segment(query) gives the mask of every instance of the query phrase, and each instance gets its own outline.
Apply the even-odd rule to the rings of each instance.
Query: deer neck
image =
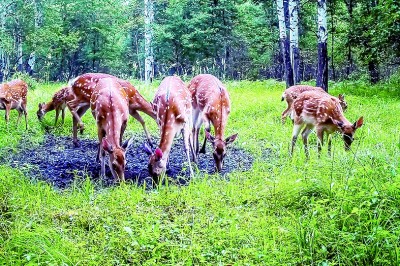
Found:
[[[53,101],[51,101],[47,103],[43,106],[45,107],[43,108],[45,113],[46,113],[55,109],[55,106]]]

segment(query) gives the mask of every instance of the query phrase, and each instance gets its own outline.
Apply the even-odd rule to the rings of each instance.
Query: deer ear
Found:
[[[143,150],[147,153],[145,154],[151,155],[152,154],[152,150],[147,143],[143,143],[143,148],[142,146]]]
[[[214,139],[215,139],[210,133],[209,131],[205,130],[205,135],[206,139],[212,143],[214,143]]]
[[[159,148],[157,148],[154,153],[156,161],[160,161],[163,155],[162,150]]]
[[[112,153],[114,149],[114,148],[108,141],[105,137],[102,140],[102,148],[109,153]]]
[[[353,128],[356,129],[360,128],[363,124],[363,117],[361,117],[353,124]]]
[[[122,144],[122,148],[126,150],[132,145],[133,141],[133,136],[131,137]]]
[[[236,139],[238,135],[238,133],[235,134],[225,139],[225,143],[228,145],[234,142]]]

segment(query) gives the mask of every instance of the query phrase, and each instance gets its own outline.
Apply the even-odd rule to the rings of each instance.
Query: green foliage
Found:
[[[39,85],[38,82],[26,73],[19,72],[15,72],[11,78],[11,80],[16,79],[20,79],[26,82],[28,86],[28,90],[35,90],[38,86]]]
[[[357,131],[351,151],[345,153],[342,138],[333,136],[333,156],[328,158],[326,146],[318,159],[315,134],[310,135],[310,160],[306,161],[301,142],[297,143],[293,158],[289,158],[288,151],[292,129],[290,121],[281,126],[280,115],[287,103],[279,101],[285,84],[272,81],[235,81],[227,83],[232,105],[226,136],[238,132],[239,136],[234,145],[252,153],[255,159],[253,167],[249,172],[233,172],[226,176],[210,175],[197,175],[188,186],[180,187],[171,185],[148,191],[129,183],[106,188],[83,175],[77,175],[74,185],[64,190],[59,190],[44,182],[33,179],[25,174],[27,165],[15,169],[5,165],[0,166],[0,264],[9,265],[37,264],[72,265],[228,265],[370,265],[374,264],[399,265],[400,221],[398,207],[400,203],[400,127],[396,118],[400,113],[400,99],[394,86],[398,82],[399,76],[373,87],[367,83],[347,82],[331,83],[331,94],[345,93],[349,106],[345,116],[352,122],[363,114],[366,124]],[[17,113],[12,111],[9,129],[0,119],[0,152],[18,152],[18,143],[26,141],[40,147],[45,130],[34,116],[38,104],[60,88],[61,84],[42,84],[28,95],[29,130],[25,131],[23,125],[15,127]],[[90,114],[83,117],[86,127],[83,138],[96,139],[96,125]],[[64,127],[50,128],[52,134],[70,136],[71,117],[68,113]],[[156,89],[156,84],[148,88],[135,80],[134,84],[147,99],[151,99]],[[130,119],[127,135],[142,131],[140,124]],[[151,134],[157,134],[157,126],[146,116]],[[45,125],[52,125],[54,112],[45,116]]]

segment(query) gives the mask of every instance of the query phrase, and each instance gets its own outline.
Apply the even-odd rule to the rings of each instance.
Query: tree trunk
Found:
[[[286,29],[285,16],[285,12],[283,2],[283,0],[277,0],[277,7],[279,24],[280,38],[280,47],[283,58],[284,66],[285,79],[286,83],[286,87],[289,87],[294,85],[293,75],[293,71],[290,60],[289,41],[287,38]]]
[[[20,30],[18,30],[16,34],[16,40],[17,56],[18,60],[17,71],[22,72],[23,70],[23,47],[22,38]]]
[[[326,0],[318,0],[318,61],[317,80],[316,85],[323,88],[326,91],[328,91],[328,67],[327,46],[327,37],[328,33],[327,28],[326,2]]]
[[[34,10],[34,24],[35,30],[38,30],[39,28],[43,23],[43,15],[41,3],[41,0],[33,0]],[[33,74],[36,61],[36,55],[35,51],[32,51],[29,57],[26,68],[26,71],[31,77]]]
[[[300,81],[299,63],[300,59],[299,42],[299,27],[298,9],[299,7],[298,2],[300,0],[290,0],[289,2],[290,30],[290,52],[291,64],[293,68],[293,79],[295,84],[299,83]]]
[[[368,68],[370,76],[370,81],[372,84],[376,84],[380,79],[379,71],[378,66],[377,60],[373,59],[371,59],[368,63]]]
[[[152,28],[152,24],[154,20],[154,11],[153,0],[144,0],[145,12],[144,16],[145,22],[145,79],[146,83],[152,82],[153,76],[154,78],[154,59],[153,54],[152,39],[153,35]]]

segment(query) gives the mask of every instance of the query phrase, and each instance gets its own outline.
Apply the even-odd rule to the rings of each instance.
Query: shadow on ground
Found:
[[[47,134],[43,143],[39,146],[33,145],[26,140],[21,142],[16,152],[5,148],[0,151],[1,156],[0,163],[9,165],[19,169],[31,176],[52,183],[55,187],[64,188],[70,185],[74,179],[83,177],[87,175],[94,180],[99,180],[100,168],[100,164],[95,161],[97,150],[97,140],[81,139],[79,148],[73,148],[72,142],[72,138]],[[141,149],[145,139],[136,136],[133,144],[127,154],[127,165],[125,174],[126,180],[140,184],[150,176],[147,169],[148,155]],[[181,139],[176,139],[171,151],[167,175],[183,185],[187,183],[189,172],[185,158]],[[230,147],[224,163],[224,167],[221,174],[225,174],[234,171],[246,171],[250,169],[253,163],[253,158],[251,154],[240,148]],[[199,159],[198,170],[202,173],[206,173],[210,174],[214,173],[214,163],[211,152],[211,146],[208,146],[207,154],[201,154]],[[106,180],[100,180],[106,185],[112,185],[114,181],[107,165],[107,176]]]

